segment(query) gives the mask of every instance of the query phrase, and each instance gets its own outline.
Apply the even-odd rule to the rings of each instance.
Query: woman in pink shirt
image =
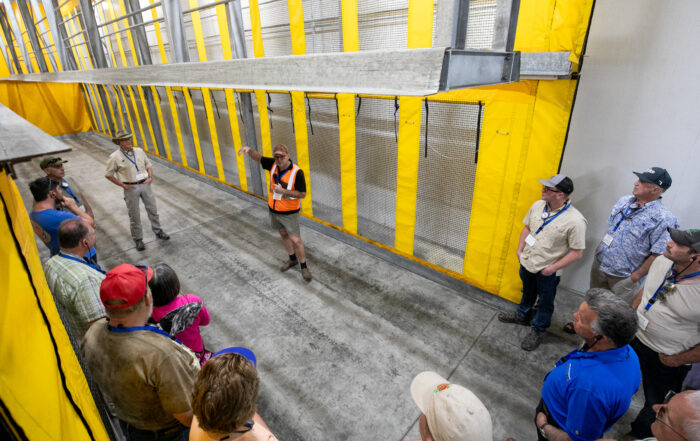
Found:
[[[199,327],[209,324],[210,318],[209,312],[199,297],[193,294],[180,295],[180,282],[174,270],[165,263],[160,263],[153,268],[153,276],[149,283],[154,302],[152,317],[164,330],[172,335],[193,351],[194,351],[203,365],[211,356],[211,352],[205,350]]]

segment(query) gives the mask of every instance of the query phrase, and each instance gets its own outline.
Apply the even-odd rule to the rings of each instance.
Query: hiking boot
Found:
[[[524,338],[521,344],[521,348],[524,350],[529,351],[535,350],[540,344],[544,336],[545,332],[543,331],[541,332],[534,329],[531,329],[530,333]]]
[[[138,251],[142,251],[146,248],[144,243],[143,240],[139,239],[140,240],[135,240],[136,248]]]
[[[158,239],[165,240],[169,240],[170,236],[162,230],[155,234]]]
[[[500,312],[498,315],[498,320],[504,323],[513,323],[526,326],[530,325],[530,320],[526,319],[520,317],[516,311],[512,311],[508,312]]]
[[[305,281],[309,282],[313,279],[312,278],[311,274],[308,268],[302,268],[301,271],[302,276]]]
[[[283,272],[287,271],[288,270],[298,264],[298,260],[293,260],[289,259],[280,267],[280,271]]]

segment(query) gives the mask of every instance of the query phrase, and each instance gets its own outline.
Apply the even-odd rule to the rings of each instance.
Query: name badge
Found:
[[[136,181],[139,181],[148,178],[148,173],[143,172],[141,173],[137,173],[136,177]]]
[[[644,330],[647,328],[649,321],[644,315],[638,311],[637,310],[638,321],[638,325],[639,329]]]
[[[535,238],[532,234],[528,234],[528,235],[525,240],[526,244],[530,246],[532,246],[535,244],[536,240]]]
[[[609,234],[605,234],[605,235],[602,240],[602,243],[606,245],[606,246],[610,246],[613,240],[613,236]]]
[[[275,192],[273,192],[273,199],[276,200],[281,200],[283,198],[283,194]]]

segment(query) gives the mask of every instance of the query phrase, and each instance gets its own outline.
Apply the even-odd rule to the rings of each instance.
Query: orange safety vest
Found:
[[[279,212],[292,212],[300,210],[301,203],[300,199],[284,195],[279,199],[274,199],[274,187],[277,180],[278,168],[275,162],[270,170],[270,188],[268,192],[268,206],[273,210]],[[300,168],[294,164],[292,164],[292,169],[280,178],[280,185],[284,187],[288,190],[294,190],[294,184],[296,175]]]

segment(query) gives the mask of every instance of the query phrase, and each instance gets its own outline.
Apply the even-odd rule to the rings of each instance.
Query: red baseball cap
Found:
[[[150,281],[153,275],[153,271],[150,267],[143,265],[136,266],[128,264],[121,264],[108,272],[100,287],[100,297],[103,304],[107,309],[123,309],[134,305],[140,301],[147,291],[147,282]],[[124,303],[114,303],[113,300],[120,300]]]

